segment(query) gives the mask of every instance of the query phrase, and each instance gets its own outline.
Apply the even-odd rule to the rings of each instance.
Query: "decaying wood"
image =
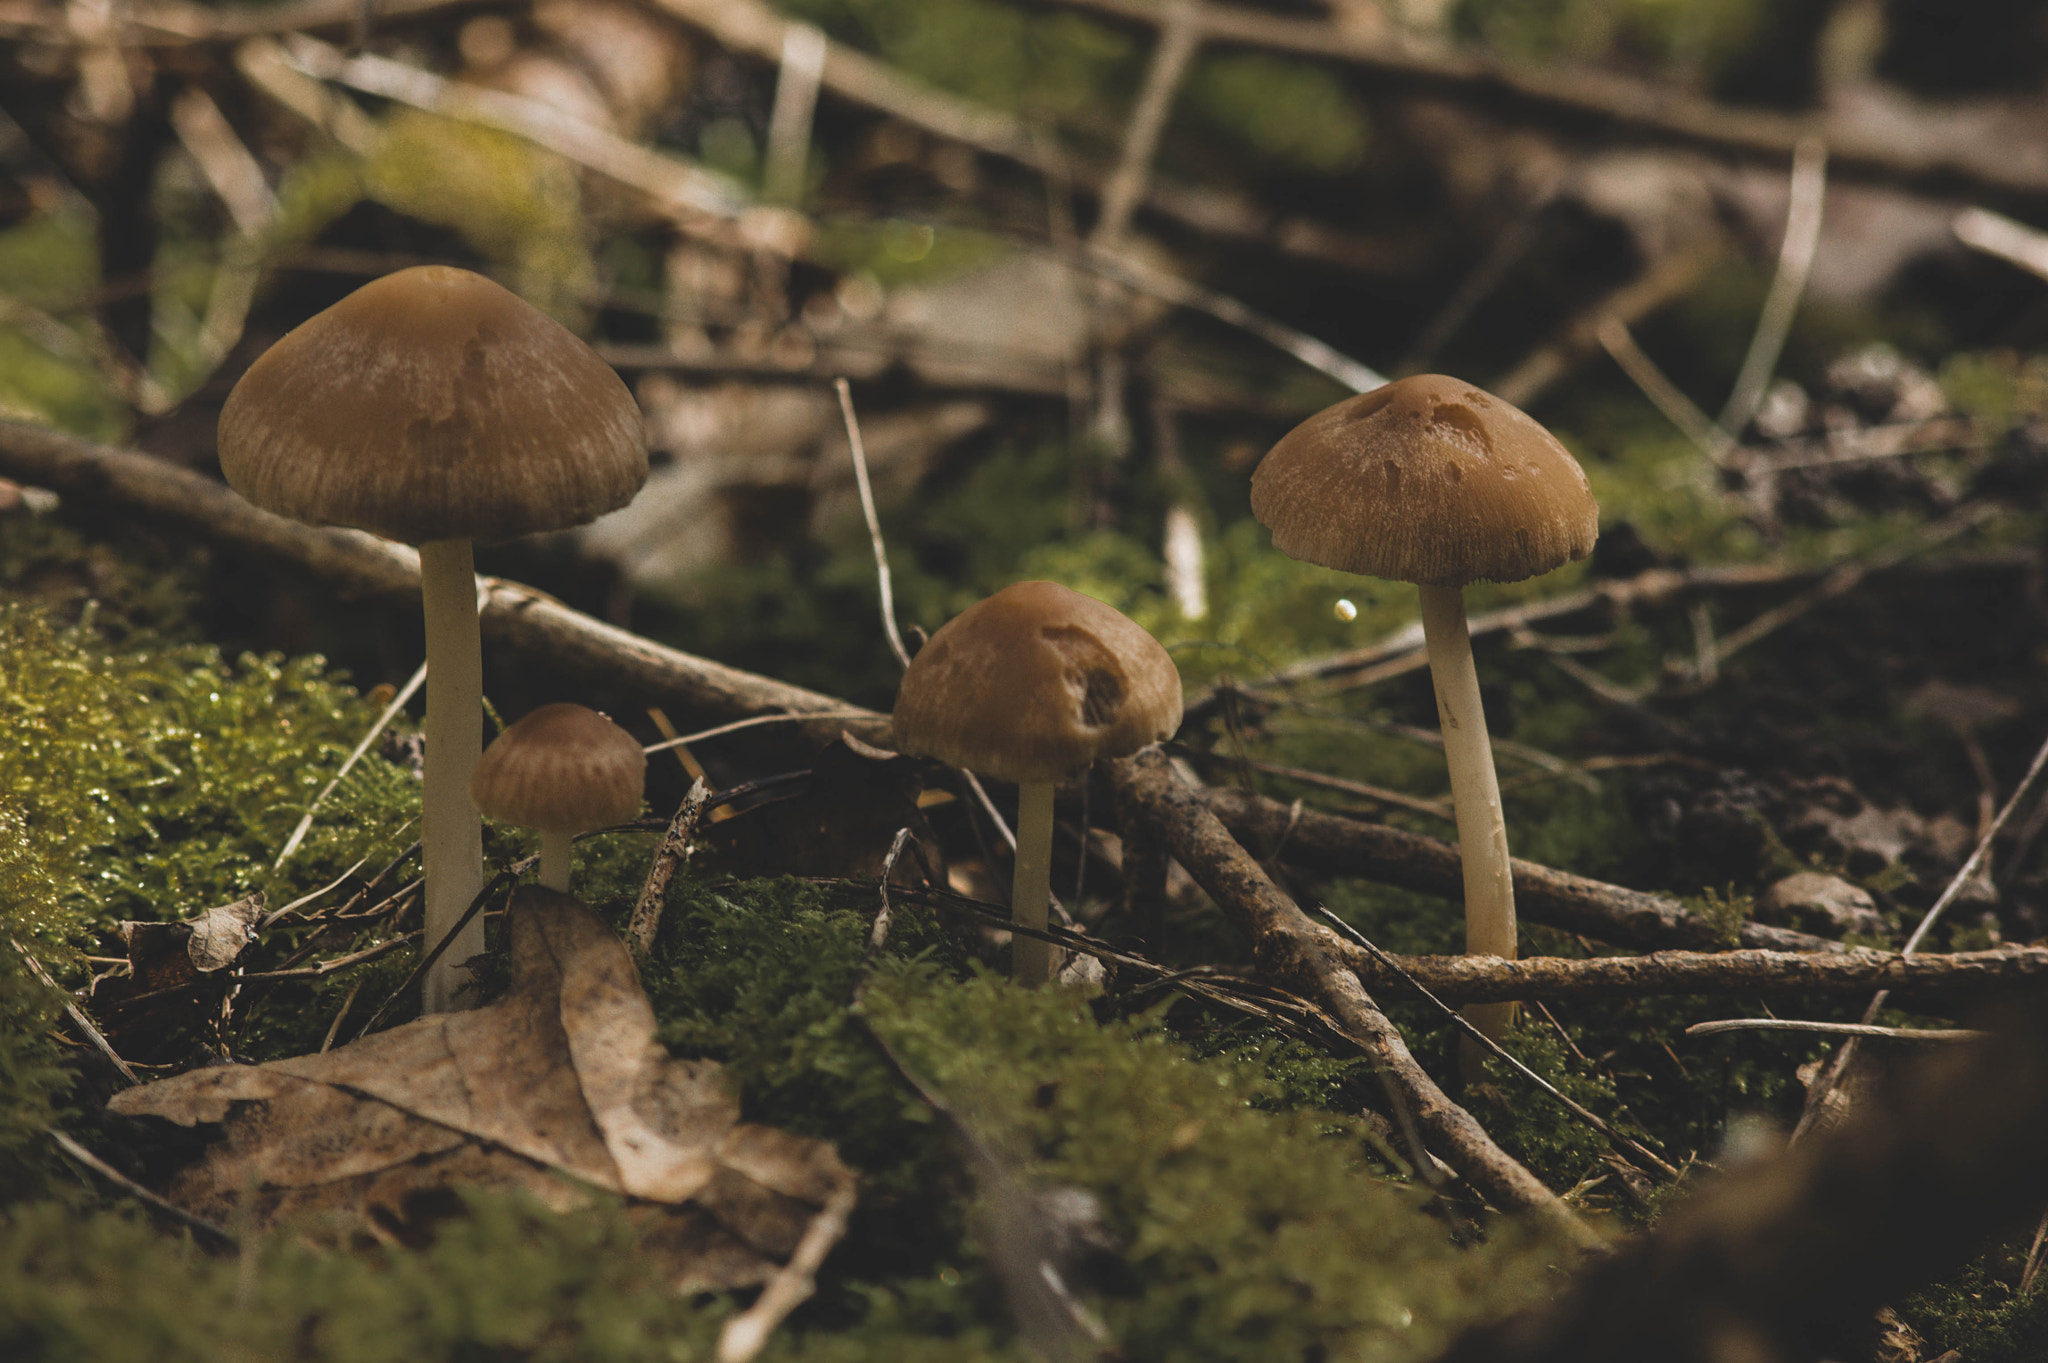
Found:
[[[1397,1029],[1381,1012],[1345,962],[1333,934],[1308,919],[1204,805],[1200,793],[1180,783],[1162,754],[1152,750],[1107,764],[1120,811],[1137,820],[1141,834],[1156,837],[1253,942],[1255,959],[1263,973],[1318,1003],[1381,1069],[1395,1100],[1406,1107],[1431,1148],[1497,1204],[1507,1209],[1528,1211],[1584,1245],[1598,1240],[1540,1180],[1500,1149],[1471,1115],[1448,1098],[1413,1056]]]
[[[2017,947],[1943,955],[1912,955],[1856,947],[1839,953],[1742,950],[1719,952],[1661,951],[1646,955],[1585,958],[1530,957],[1512,961],[1472,956],[1389,956],[1393,962],[1444,1000],[1457,1003],[1514,1000],[1567,1000],[1685,994],[1866,993],[1882,988],[1909,995],[1918,1002],[1976,1006],[1992,996],[2039,987],[2048,976],[2048,948]],[[1393,993],[1403,987],[1396,974],[1350,943],[1337,948],[1368,988]]]
[[[1284,804],[1236,788],[1207,788],[1197,796],[1243,844],[1262,859],[1275,859],[1321,874],[1358,877],[1449,898],[1462,897],[1462,874],[1455,844],[1379,824]],[[1728,944],[1729,930],[1690,911],[1676,901],[1517,859],[1512,862],[1517,909],[1523,918],[1609,942],[1652,950],[1675,948],[1707,949]],[[1783,952],[1841,952],[1842,944],[1823,937],[1746,921],[1733,930],[1737,945]]]
[[[69,501],[102,508],[298,568],[352,596],[388,599],[395,604],[418,599],[417,551],[353,530],[313,528],[258,509],[218,482],[151,457],[13,422],[0,421],[0,476],[53,491]],[[606,685],[627,687],[658,703],[722,718],[779,712],[795,715],[830,713],[833,717],[791,723],[820,745],[847,731],[870,742],[886,742],[887,716],[847,717],[864,713],[843,701],[681,652],[583,614],[531,589],[497,579],[479,578],[484,638]]]

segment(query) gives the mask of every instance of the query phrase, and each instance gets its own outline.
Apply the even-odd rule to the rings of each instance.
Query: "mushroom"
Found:
[[[1545,428],[1508,403],[1456,378],[1421,374],[1337,403],[1301,423],[1271,449],[1251,478],[1251,508],[1282,552],[1300,561],[1419,585],[1426,643],[1449,770],[1464,879],[1468,953],[1514,958],[1517,933],[1505,824],[1471,650],[1461,588],[1472,580],[1518,581],[1588,555],[1597,535],[1598,510],[1582,468]],[[1468,1005],[1464,1016],[1489,1037],[1500,1038],[1514,1020],[1513,1003]]]
[[[468,784],[473,804],[483,815],[541,833],[540,885],[564,893],[569,893],[571,844],[576,835],[634,819],[641,808],[647,759],[639,743],[603,714],[576,703],[555,703],[539,707],[510,726],[484,751]]]
[[[1058,782],[1081,773],[1098,757],[1121,756],[1170,737],[1181,721],[1182,695],[1179,675],[1169,655],[1150,634],[1112,607],[1054,582],[1030,581],[1012,585],[972,606],[939,629],[916,655],[902,678],[893,714],[894,743],[902,752],[934,758],[1019,785],[1012,901],[1013,923],[1042,932],[1048,923],[1054,794]],[[1025,986],[1041,985],[1050,977],[1050,946],[1044,939],[1017,934],[1012,945],[1012,979]]]
[[[572,333],[492,281],[466,270],[424,265],[377,279],[295,328],[254,362],[229,395],[219,423],[219,460],[228,483],[256,505],[309,523],[351,526],[419,546],[429,672],[422,826],[428,948],[448,936],[482,886],[481,827],[466,790],[481,747],[481,652],[472,544],[582,524],[631,500],[648,472],[643,417],[621,379]],[[471,1005],[461,964],[483,949],[482,923],[474,919],[446,949],[424,981],[424,1011]]]

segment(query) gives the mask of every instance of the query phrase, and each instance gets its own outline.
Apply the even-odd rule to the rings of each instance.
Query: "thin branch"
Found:
[[[1965,245],[2048,279],[2048,234],[2003,215],[1978,207],[1972,207],[1959,212],[1951,224],[1952,233]]]
[[[863,709],[792,714],[757,715],[688,734],[680,735],[644,746],[643,751],[649,754],[675,749],[684,749],[700,741],[748,729],[777,724],[822,722],[837,719],[857,721],[872,721],[876,712]]]
[[[1727,467],[1736,442],[1699,408],[1639,346],[1627,324],[1617,316],[1608,316],[1599,322],[1596,333],[1601,346],[1659,412],[1718,467]]]
[[[299,33],[285,39],[286,60],[301,73],[416,107],[441,116],[485,126],[520,137],[639,192],[666,208],[728,220],[741,214],[747,203],[734,184],[708,171],[585,122],[541,101],[446,79],[416,67],[369,54],[354,56]]]
[[[316,795],[273,863],[273,870],[280,868],[295,850],[311,827],[318,808],[337,787],[422,685],[426,676],[427,664],[423,661],[350,753],[327,785]]]
[[[1949,1007],[1973,1006],[1982,999],[2039,988],[2048,983],[2048,948],[2020,947],[1977,952],[1911,956],[1865,948],[1834,952],[1740,949],[1724,951],[1656,951],[1646,955],[1598,956],[1584,959],[1534,956],[1511,960],[1474,956],[1391,956],[1400,969],[1451,1003],[1510,1001],[1619,999],[1663,995],[1859,994],[1883,988]],[[1402,977],[1361,951],[1349,951],[1346,962],[1370,989],[1396,989]]]
[[[894,611],[893,582],[868,471],[864,443],[847,379],[836,379],[835,387],[848,439],[858,490],[875,560],[882,622],[888,644],[901,665],[907,669],[912,659],[900,634]]]
[[[1169,303],[1203,313],[1257,337],[1359,393],[1383,386],[1387,379],[1375,369],[1345,355],[1315,337],[1265,315],[1234,298],[1128,256],[1097,249],[1084,250],[1075,263],[1115,281]]]
[[[809,1222],[791,1257],[774,1275],[751,1306],[725,1323],[721,1330],[717,1355],[718,1363],[748,1363],[764,1348],[777,1325],[814,1293],[816,1273],[831,1250],[844,1238],[858,1195],[858,1187],[850,1181],[834,1193]]]
[[[1717,426],[1727,440],[1738,438],[1760,406],[1803,295],[1819,243],[1825,197],[1827,145],[1817,137],[1805,137],[1794,148],[1790,180],[1787,220],[1776,270],[1749,347]]]
[[[1168,0],[1162,11],[1158,38],[1139,95],[1126,121],[1118,163],[1103,190],[1100,212],[1089,238],[1089,245],[1111,250],[1122,240],[1149,178],[1151,165],[1174,99],[1201,41],[1198,0]]]
[[[686,853],[709,802],[711,793],[706,782],[698,777],[692,784],[668,825],[651,861],[644,883],[629,922],[629,935],[643,953],[651,953],[663,914],[668,886]]]
[[[1319,874],[1354,876],[1451,899],[1462,896],[1462,875],[1456,845],[1378,823],[1289,805],[1228,787],[1210,787],[1194,795],[1260,859],[1276,859]],[[1771,950],[1841,952],[1841,942],[1754,922],[1725,925],[1709,921],[1672,899],[1579,876],[1517,858],[1511,862],[1518,911],[1524,918],[1608,942],[1653,950],[1677,947],[1704,950],[1736,944]]]
[[[784,32],[777,82],[768,130],[762,195],[766,202],[789,208],[799,208],[805,189],[813,122],[827,47],[825,35],[813,25],[792,22]]]
[[[1980,1041],[1988,1038],[1991,1033],[1974,1029],[1936,1029],[1887,1027],[1866,1024],[1770,1018],[1747,1018],[1715,1020],[1693,1024],[1686,1029],[1686,1036],[1702,1036],[1741,1031],[1766,1030],[1914,1041]]]
[[[147,455],[101,445],[25,424],[0,420],[0,476],[50,490],[83,507],[106,508],[308,572],[345,595],[374,597],[416,612],[419,586],[417,551],[357,531],[314,528],[255,508],[218,482]],[[809,740],[828,744],[845,730],[870,743],[887,743],[888,718],[832,697],[680,652],[567,607],[552,598],[503,579],[481,579],[483,631],[492,645],[543,658],[573,677],[597,680],[658,703],[719,716],[743,717],[776,710],[792,716]]]
[[[1403,982],[1476,1043],[1505,1062],[1618,1148],[1628,1150],[1670,1180],[1678,1179],[1679,1171],[1654,1151],[1619,1130],[1560,1091],[1438,997],[1356,929],[1325,906],[1318,906],[1318,912],[1335,930],[1399,976]]]
[[[1296,989],[1327,1011],[1347,1037],[1375,1062],[1397,1107],[1409,1111],[1429,1144],[1488,1197],[1504,1208],[1531,1212],[1568,1239],[1591,1248],[1600,1241],[1541,1181],[1500,1149],[1470,1115],[1451,1101],[1415,1059],[1397,1029],[1387,1020],[1334,949],[1337,938],[1308,919],[1201,803],[1197,793],[1180,784],[1162,754],[1152,750],[1106,764],[1122,808],[1159,840],[1253,942],[1255,958],[1267,976]]]
[[[1921,919],[1903,947],[1902,955],[1910,955],[1915,951],[1963,889],[1982,873],[1995,839],[2035,785],[2048,761],[2048,739],[2044,739],[2018,785],[1990,825],[1983,831],[1971,853]],[[1815,1125],[1854,1058],[1856,1044],[1853,1037],[1841,1046],[1810,1087],[1801,1119],[1793,1134],[1795,1141]],[[1871,999],[1862,1017],[1863,1024],[1871,1024],[1889,996],[1889,990],[1879,990]]]
[[[51,1128],[47,1132],[52,1141],[68,1156],[124,1192],[165,1216],[214,1238],[221,1247],[236,1248],[239,1241],[234,1234],[177,1206],[119,1171],[61,1130]]]
[[[1194,760],[1241,767],[1283,779],[1355,796],[1445,821],[1453,821],[1454,811],[1443,802],[1424,799],[1393,790],[1328,774],[1242,756],[1227,757],[1181,744],[1172,744],[1172,751]]]
[[[100,1030],[77,1004],[74,998],[51,977],[38,959],[17,939],[9,937],[10,943],[39,981],[65,998],[64,1011],[81,1033],[131,1085],[144,1082],[114,1049]]]

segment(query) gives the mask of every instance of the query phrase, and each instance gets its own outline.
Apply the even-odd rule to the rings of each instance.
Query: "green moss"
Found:
[[[371,197],[403,213],[459,231],[478,251],[510,270],[515,291],[565,322],[579,323],[596,279],[576,169],[560,157],[513,135],[412,110],[397,110],[384,121],[379,140],[363,168],[363,181]]]
[[[2027,1254],[2028,1240],[2022,1239],[1995,1247],[1943,1281],[1907,1295],[1897,1304],[1901,1315],[1931,1344],[1931,1351],[1956,1350],[1972,1363],[2048,1363],[2048,1278],[2039,1278],[2025,1295],[2016,1289]]]
[[[270,866],[294,825],[375,715],[352,690],[326,676],[321,660],[246,656],[231,664],[210,647],[131,638],[123,648],[91,618],[67,624],[31,604],[0,600],[0,811],[26,834],[7,841],[8,925],[46,949],[125,920],[175,919],[262,889],[277,903],[322,883],[361,858],[392,854],[418,799],[412,786],[371,756],[340,799],[330,804],[284,873]]]
[[[48,1032],[61,1006],[60,996],[35,978],[12,942],[0,939],[0,1217],[14,1203],[30,1197],[47,1195],[52,1189],[53,1153],[45,1132],[60,1119],[71,1078],[60,1063],[59,1048]],[[7,861],[0,860],[0,894],[12,894]],[[0,847],[16,842],[19,830],[0,825]]]
[[[1731,884],[1724,889],[1705,888],[1696,896],[1681,896],[1680,903],[1691,912],[1712,925],[1722,946],[1732,948],[1739,944],[1741,926],[1754,915],[1754,896],[1737,892]]]
[[[798,0],[787,7],[794,15],[814,21],[833,35],[882,56],[892,64],[948,90],[1008,110],[1072,116],[1086,112],[1106,96],[1136,89],[1143,49],[1131,36],[1073,13],[1036,13],[994,0],[924,0],[911,6],[890,0]]]
[[[61,1363],[142,1357],[172,1363],[233,1359],[353,1363],[418,1363],[425,1360],[684,1360],[708,1357],[724,1307],[669,1292],[656,1263],[635,1252],[631,1226],[615,1207],[557,1216],[502,1196],[471,1196],[466,1217],[446,1222],[436,1243],[424,1249],[385,1248],[357,1256],[319,1253],[287,1235],[252,1241],[240,1256],[212,1257],[124,1215],[101,1213],[81,1218],[51,1204],[16,1207],[0,1219],[0,1355]]]
[[[1507,1151],[1554,1188],[1568,1189],[1602,1171],[1600,1156],[1610,1148],[1610,1141],[1500,1058],[1491,1055],[1485,1062],[1485,1086],[1468,1100],[1482,1122]],[[1620,1100],[1613,1082],[1572,1055],[1563,1038],[1549,1024],[1526,1016],[1502,1043],[1507,1051],[1567,1097],[1631,1135],[1641,1135],[1616,1116]]]
[[[1258,53],[1228,53],[1203,57],[1190,74],[1179,102],[1180,115],[1206,134],[1226,139],[1255,157],[1273,159],[1284,165],[1327,174],[1354,167],[1365,153],[1368,125],[1365,112],[1333,71]]]

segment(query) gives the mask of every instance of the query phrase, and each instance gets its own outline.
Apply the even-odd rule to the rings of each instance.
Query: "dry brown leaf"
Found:
[[[738,1104],[715,1062],[675,1060],[654,1040],[655,1020],[623,943],[601,920],[569,896],[526,886],[514,898],[510,920],[512,982],[502,999],[474,1012],[434,1015],[329,1052],[254,1066],[217,1066],[125,1091],[109,1103],[116,1114],[225,1126],[222,1138],[172,1180],[165,1194],[193,1213],[221,1223],[244,1217],[260,1226],[309,1213],[330,1213],[345,1230],[417,1240],[453,1205],[456,1186],[525,1190],[561,1210],[587,1200],[584,1185],[661,1205],[639,1213],[649,1251],[665,1256],[679,1289],[720,1289],[764,1282],[797,1244],[814,1215],[854,1179],[828,1144],[738,1122]]]
[[[121,1053],[139,1062],[152,1063],[171,1059],[188,1027],[209,1031],[218,1024],[221,1002],[234,980],[227,972],[255,937],[264,915],[265,898],[260,892],[234,902],[212,908],[188,919],[172,922],[129,921],[119,925],[129,958],[128,972],[100,977],[93,988],[90,1006]]]

